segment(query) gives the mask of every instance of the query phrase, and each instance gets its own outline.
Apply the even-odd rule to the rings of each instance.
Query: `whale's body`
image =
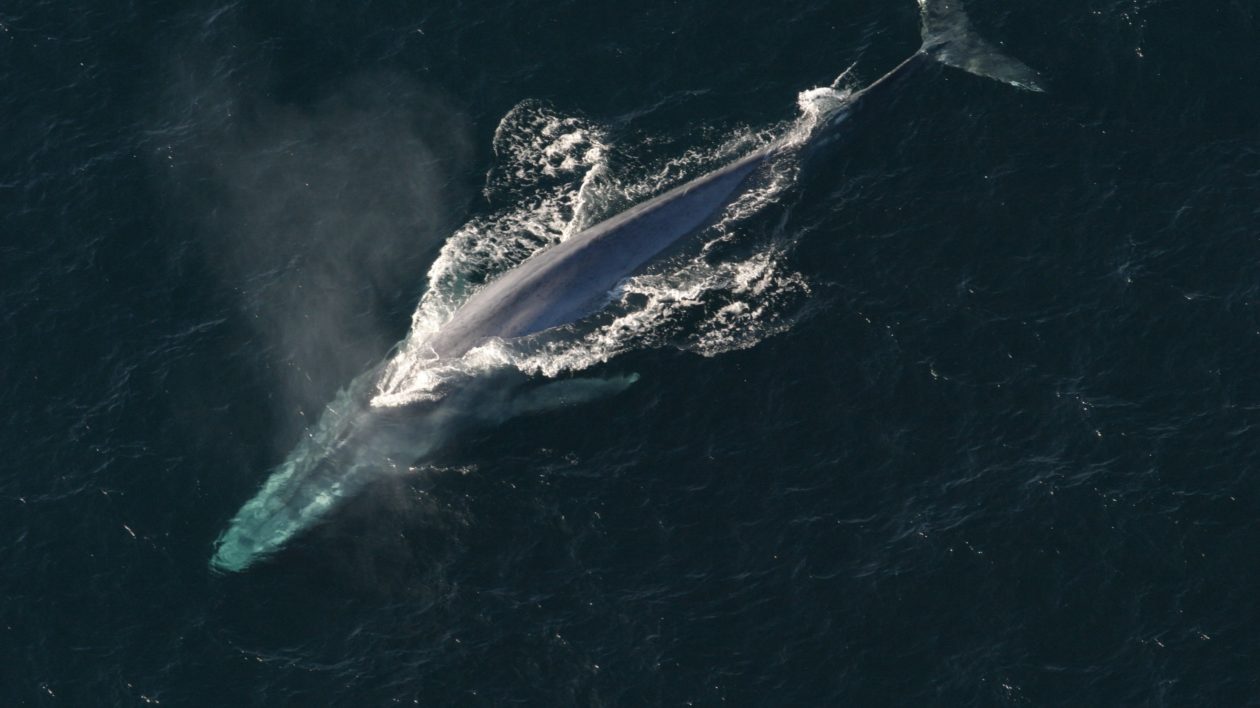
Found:
[[[678,242],[709,224],[743,193],[763,165],[789,151],[827,143],[835,136],[835,127],[860,104],[872,102],[913,69],[938,62],[1027,89],[1040,90],[1036,72],[995,50],[972,31],[958,0],[921,0],[924,46],[907,60],[821,117],[808,135],[780,140],[603,221],[531,257],[474,293],[426,343],[440,359],[456,359],[490,338],[513,339],[577,321],[600,309],[617,282],[645,267]],[[372,406],[367,395],[382,367],[377,367],[350,384],[284,462],[275,469],[261,490],[241,508],[217,541],[211,565],[220,571],[238,571],[276,550],[384,471],[406,467],[444,444],[467,425],[495,423],[523,413],[594,398],[621,390],[634,379],[560,381],[525,389],[514,397],[498,385],[470,385],[436,404],[409,411]]]

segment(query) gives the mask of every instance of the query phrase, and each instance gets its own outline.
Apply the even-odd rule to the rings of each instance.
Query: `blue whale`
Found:
[[[937,62],[1029,90],[1042,91],[1041,78],[1029,67],[1002,54],[974,33],[959,0],[920,0],[923,44],[914,55],[822,116],[807,136],[788,136],[588,228],[524,261],[474,293],[426,343],[439,360],[454,360],[491,338],[513,339],[577,321],[600,310],[619,281],[638,272],[682,240],[709,225],[748,188],[761,167],[774,158],[828,142],[847,115],[886,94],[888,88],[917,69]],[[369,392],[383,368],[379,366],[359,377],[331,403],[320,421],[272,474],[259,492],[240,509],[217,540],[211,567],[218,571],[238,571],[271,554],[373,480],[392,469],[405,469],[472,425],[491,425],[518,415],[605,396],[627,387],[634,378],[559,381],[539,386],[473,383],[435,403],[410,410],[371,406]]]

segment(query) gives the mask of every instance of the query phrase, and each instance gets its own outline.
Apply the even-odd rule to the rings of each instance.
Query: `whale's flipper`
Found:
[[[918,0],[921,9],[922,21],[923,54],[942,63],[971,73],[1001,81],[1029,91],[1045,91],[1045,83],[1036,71],[1021,62],[1006,55],[975,32],[963,8],[963,0]]]
[[[605,379],[595,378],[578,378],[552,382],[542,385],[516,397],[508,410],[511,416],[529,414],[587,402],[618,394],[627,389],[640,378],[636,372],[628,375],[616,376]]]

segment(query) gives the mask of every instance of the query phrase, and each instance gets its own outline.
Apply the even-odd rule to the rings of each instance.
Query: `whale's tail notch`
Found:
[[[922,24],[921,28],[923,43],[921,53],[944,64],[976,75],[991,78],[1027,90],[1041,92],[1046,90],[1045,81],[1036,71],[1019,61],[1006,55],[975,32],[963,8],[963,0],[918,0],[921,10]]]

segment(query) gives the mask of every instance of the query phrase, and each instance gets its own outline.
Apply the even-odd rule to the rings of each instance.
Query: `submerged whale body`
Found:
[[[1042,90],[1037,72],[996,50],[973,32],[959,0],[921,0],[923,44],[919,51],[867,87],[852,94],[817,123],[809,135],[787,137],[588,228],[524,261],[472,295],[426,343],[440,360],[455,360],[490,338],[513,339],[577,321],[601,309],[611,290],[623,279],[641,270],[673,245],[710,224],[745,191],[766,161],[799,149],[827,142],[840,122],[855,109],[880,97],[887,89],[919,67],[938,62],[1030,90]],[[324,517],[330,509],[390,469],[403,469],[444,444],[469,425],[493,424],[517,415],[599,397],[625,388],[633,379],[563,381],[526,389],[519,396],[477,384],[416,411],[371,406],[367,392],[381,372],[378,367],[356,379],[330,406],[323,417],[219,536],[211,565],[219,571],[238,571],[281,548],[287,541]]]
[[[359,377],[329,405],[323,417],[281,465],[275,468],[262,489],[240,509],[218,540],[210,566],[219,571],[239,571],[281,547],[286,541],[320,521],[330,510],[385,474],[407,471],[412,462],[426,456],[471,427],[493,425],[518,416],[598,399],[620,392],[638,380],[635,374],[604,379],[572,379],[532,385],[506,372],[465,386],[440,401],[405,407],[379,407],[368,405],[368,393],[380,366]]]

